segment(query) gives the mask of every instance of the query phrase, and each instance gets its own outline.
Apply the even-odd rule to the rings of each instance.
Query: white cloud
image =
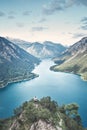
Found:
[[[17,27],[21,27],[20,28],[24,27],[24,23],[23,23],[19,22],[21,23],[16,23]]]
[[[5,13],[1,11],[0,12],[0,17],[6,16],[5,15]]]
[[[82,33],[75,33],[73,36],[73,38],[78,38],[87,36],[86,34]]]
[[[44,5],[43,8],[43,12],[48,15],[50,15],[57,11],[61,11],[68,8],[73,6],[74,5],[78,6],[81,5],[87,6],[87,0],[51,0],[51,1],[48,5]]]
[[[24,11],[23,14],[25,16],[27,16],[31,14],[31,11]]]
[[[42,31],[48,29],[47,27],[43,27],[39,26],[41,27],[32,27],[32,31]]]
[[[87,30],[87,17],[85,17],[81,19],[81,23],[82,23],[81,29],[86,30]]]

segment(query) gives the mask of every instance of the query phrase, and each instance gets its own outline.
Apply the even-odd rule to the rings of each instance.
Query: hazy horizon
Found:
[[[41,41],[30,41],[25,39],[17,38],[6,36],[7,37],[1,36],[0,37],[3,37],[9,40],[10,42],[12,40],[13,41],[17,40],[26,42],[27,43],[28,42],[32,44],[32,43],[36,43],[37,42],[41,44],[43,44],[45,42],[51,42],[56,44],[60,44],[66,47],[68,47],[74,44],[83,38],[83,37],[78,40],[77,39],[74,43],[68,44],[66,44],[62,43],[49,40]]]

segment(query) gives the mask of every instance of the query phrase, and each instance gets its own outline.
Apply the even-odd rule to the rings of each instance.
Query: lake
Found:
[[[5,118],[9,117],[13,115],[13,110],[17,107],[21,105],[22,103],[31,99],[35,96],[36,96],[39,98],[41,98],[47,96],[51,96],[52,99],[57,101],[59,105],[76,102],[77,103],[78,103],[80,107],[79,112],[81,116],[84,126],[87,127],[87,82],[82,80],[78,75],[70,74],[69,73],[55,72],[49,70],[49,67],[53,65],[53,62],[50,60],[43,60],[40,65],[36,67],[34,71],[32,72],[39,74],[39,77],[29,81],[14,83],[7,85],[8,86],[0,90],[0,118]]]

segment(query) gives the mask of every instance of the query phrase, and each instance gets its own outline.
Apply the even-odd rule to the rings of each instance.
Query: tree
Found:
[[[41,105],[46,108],[50,110],[52,112],[56,112],[56,111],[58,107],[58,106],[57,102],[53,101],[51,101],[51,97],[47,96],[49,97],[45,97],[40,100]]]
[[[66,115],[67,115],[72,118],[80,125],[81,125],[81,118],[79,114],[78,115],[78,111],[79,107],[78,104],[74,103],[70,104],[64,106],[66,107],[64,107]]]

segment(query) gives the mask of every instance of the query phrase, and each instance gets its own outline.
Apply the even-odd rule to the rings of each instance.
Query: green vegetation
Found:
[[[74,57],[69,57],[68,60],[67,58],[65,62],[60,65],[56,65],[50,68],[52,70],[57,71],[68,72],[76,74],[81,75],[81,77],[85,80],[87,80],[87,58],[86,51],[84,54],[82,53]]]
[[[7,85],[8,83],[21,81],[24,80],[32,79],[32,78],[36,77],[36,75],[31,73],[35,66],[36,64],[37,66],[40,62],[40,60],[28,53],[21,48],[20,48],[16,45],[13,43],[2,37],[0,37],[0,87],[3,87]]]
[[[39,119],[43,119],[44,120],[49,121],[50,118],[53,124],[54,123],[52,118],[52,115],[55,115],[56,111],[57,113],[58,106],[56,102],[55,101],[51,101],[51,98],[49,97],[45,97],[47,98],[43,98],[39,101],[35,102],[32,100],[28,103],[29,102],[25,102],[22,107],[17,108],[15,111],[14,110],[16,116],[19,116],[24,109],[25,111],[25,116],[28,118],[26,119],[32,123],[39,120]]]
[[[68,72],[73,73],[80,75],[81,75],[81,78],[85,80],[87,80],[87,37],[86,37],[82,38],[82,39],[71,46],[59,57],[53,59],[54,61],[57,65],[51,67],[50,69],[56,71]]]
[[[84,130],[86,129],[82,128],[81,119],[78,113],[78,108],[79,108],[77,104],[74,104],[76,103],[60,106],[58,106],[57,102],[56,102],[49,97],[44,97],[39,101],[40,100],[36,101],[32,100],[28,102],[25,102],[23,105],[16,109],[14,111],[15,116],[10,118],[11,119],[4,120],[0,120],[0,129],[3,130],[30,130],[31,126],[33,126],[34,125],[34,130],[38,130],[39,128],[39,121],[41,120],[43,124],[43,126],[41,127],[44,127],[44,122],[46,122],[46,124],[50,124],[55,130],[59,130],[57,129],[61,128],[61,130]],[[38,127],[37,129],[36,127],[37,125]],[[44,128],[40,128],[43,129],[45,129]],[[47,130],[46,128],[45,130]],[[36,126],[35,125],[36,124]]]
[[[67,115],[72,118],[80,125],[82,124],[80,114],[79,116],[78,111],[79,107],[78,104],[74,103],[66,105],[65,106],[64,108]]]
[[[29,80],[33,79],[39,76],[39,75],[32,73],[25,73],[27,74],[22,73],[20,77],[20,75],[15,77],[14,78],[14,74],[13,76],[8,78],[8,77],[5,79],[1,81],[0,82],[0,88],[2,88],[9,84],[9,83],[18,82]]]

